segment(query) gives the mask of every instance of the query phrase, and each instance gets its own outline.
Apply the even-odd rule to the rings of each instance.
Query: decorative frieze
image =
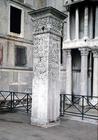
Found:
[[[59,19],[55,18],[52,16],[48,16],[46,17],[45,17],[33,20],[33,34],[37,34],[41,33],[50,32],[60,35],[62,34],[62,23]]]

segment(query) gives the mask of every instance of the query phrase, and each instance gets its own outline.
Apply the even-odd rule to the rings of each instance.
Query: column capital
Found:
[[[69,56],[71,55],[71,49],[67,49],[66,51],[66,55]]]
[[[86,56],[87,56],[90,50],[90,48],[79,48],[79,50],[81,53],[81,55]]]
[[[31,24],[33,25],[32,30],[34,35],[42,33],[40,34],[48,33],[46,32],[51,33],[58,35],[58,36],[62,36],[62,28],[64,19],[68,16],[63,13],[52,7],[46,7],[44,8],[43,8],[35,10],[29,12],[29,14],[32,18],[33,23]]]
[[[91,51],[93,52],[93,56],[94,58],[98,58],[98,49]]]

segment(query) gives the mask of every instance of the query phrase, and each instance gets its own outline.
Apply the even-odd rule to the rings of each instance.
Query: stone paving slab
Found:
[[[25,123],[21,122],[22,123],[16,122],[10,122],[2,120],[0,120],[0,140],[98,140],[98,127],[97,125],[81,122],[76,121],[74,120],[62,119],[62,120],[59,125],[53,126],[54,127],[44,128],[33,126],[32,127],[29,123]]]

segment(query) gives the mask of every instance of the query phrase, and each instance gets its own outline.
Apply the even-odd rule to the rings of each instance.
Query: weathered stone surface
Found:
[[[33,29],[34,34],[34,38],[33,55],[33,74],[32,93],[32,109],[31,122],[32,124],[41,125],[46,125],[51,122],[53,121],[57,121],[59,117],[59,111],[60,103],[59,99],[60,91],[60,66],[60,43],[61,38],[60,37],[62,28],[62,19],[60,22],[60,18],[54,17],[54,15],[49,15],[49,14],[51,10],[55,11],[53,10],[55,9],[51,9],[51,7],[47,14],[47,18],[45,11],[42,13],[41,12],[42,18],[40,18],[37,10],[37,16],[34,21],[33,19],[34,25],[34,31]],[[44,10],[46,10],[46,11],[49,10],[49,8]]]

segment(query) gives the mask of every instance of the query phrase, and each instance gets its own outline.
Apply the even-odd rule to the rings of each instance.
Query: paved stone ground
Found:
[[[62,120],[59,125],[53,126],[54,127],[44,128],[33,126],[30,125],[30,117],[25,114],[15,113],[11,114],[7,113],[5,114],[0,114],[0,140],[98,140],[98,134],[97,136],[98,130],[98,126],[94,124],[91,124],[77,121],[73,120],[68,120],[67,118]],[[24,120],[23,118],[24,115]]]

